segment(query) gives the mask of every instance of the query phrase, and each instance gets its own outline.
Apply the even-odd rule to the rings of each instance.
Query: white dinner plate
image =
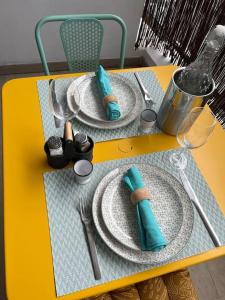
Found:
[[[177,179],[167,172],[155,166],[149,165],[138,164],[136,165],[142,174],[146,187],[150,189],[155,200],[155,204],[152,200],[152,209],[155,214],[161,229],[167,240],[168,244],[165,248],[158,252],[145,251],[141,251],[138,244],[137,232],[129,227],[135,225],[135,215],[129,202],[129,193],[121,183],[117,184],[124,174],[132,165],[124,165],[108,173],[101,181],[98,186],[94,195],[92,209],[93,219],[98,232],[109,248],[122,257],[136,263],[147,264],[156,264],[161,263],[177,255],[186,245],[192,233],[194,218],[194,214],[192,204],[188,196],[183,187]],[[114,210],[110,217],[112,223],[108,222],[103,220],[102,210],[107,211],[106,206],[106,202],[107,196],[109,201],[108,212],[110,207]],[[117,204],[112,203],[112,198],[109,194],[109,184],[113,185],[111,192],[117,199]],[[128,211],[126,215],[123,206],[127,207]],[[115,208],[118,203],[118,212],[115,212]],[[119,223],[122,230],[118,231]],[[113,223],[114,229],[109,228]],[[175,216],[176,212],[180,215]],[[134,218],[133,223],[130,219]],[[124,196],[124,202],[121,200]],[[175,212],[171,211],[175,208]],[[120,234],[123,239],[118,236]],[[161,195],[156,195],[161,192]],[[152,182],[148,183],[150,179]],[[105,211],[104,218],[106,218]]]
[[[114,95],[118,98],[121,111],[121,117],[117,120],[111,121],[107,120],[105,110],[102,103],[97,86],[95,74],[88,74],[80,77],[72,82],[67,91],[67,99],[68,105],[72,111],[80,111],[76,117],[78,120],[89,126],[102,129],[113,129],[122,127],[127,125],[136,119],[140,114],[144,107],[143,98],[139,90],[129,79],[117,74],[109,74],[110,81]]]
[[[152,196],[150,204],[158,223],[167,241],[172,241],[177,235],[181,227],[183,220],[183,210],[182,199],[179,195],[179,192],[176,185],[171,185],[171,176],[170,174],[152,166],[148,165],[139,168],[146,188]],[[125,184],[122,180],[124,174],[120,174],[109,183],[104,192],[102,199],[102,216],[106,226],[111,234],[120,242],[129,248],[137,250],[140,249],[139,244],[136,224],[135,209],[130,200],[130,192]]]

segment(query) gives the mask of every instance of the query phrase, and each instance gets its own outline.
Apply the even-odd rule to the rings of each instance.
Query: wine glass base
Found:
[[[118,142],[118,149],[120,152],[127,153],[131,152],[133,149],[133,147],[129,141],[122,140]]]
[[[61,119],[57,118],[59,117],[54,116],[55,127],[58,128],[63,127],[65,123],[65,121]]]
[[[170,155],[169,159],[171,163],[176,169],[183,170],[186,168],[187,164],[187,159],[184,154],[185,153],[174,153]]]

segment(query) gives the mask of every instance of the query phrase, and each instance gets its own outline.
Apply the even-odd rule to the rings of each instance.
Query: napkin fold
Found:
[[[143,199],[137,203],[135,208],[136,210],[136,215],[138,230],[139,237],[141,249],[145,251],[152,251],[154,252],[159,251],[165,247],[166,247],[167,243],[163,235],[157,222],[151,207],[150,199]],[[140,173],[137,167],[133,166],[127,172],[123,177],[123,180],[126,184],[131,192],[133,192],[140,188],[144,188],[144,184]]]
[[[112,96],[112,98],[115,98],[113,95],[112,90],[110,83],[110,81],[107,73],[101,65],[99,66],[98,67],[96,73],[95,72],[96,76],[97,82],[102,100],[105,100],[108,96]],[[107,119],[111,121],[119,119],[121,115],[120,108],[119,104],[115,101],[111,100],[105,104],[106,114]]]

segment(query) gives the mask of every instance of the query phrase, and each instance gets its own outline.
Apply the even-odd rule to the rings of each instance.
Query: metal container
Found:
[[[172,135],[176,135],[178,129],[180,125],[189,112],[194,108],[204,106],[205,102],[204,97],[212,95],[215,89],[215,83],[213,80],[212,83],[211,90],[207,94],[199,96],[200,95],[195,95],[189,94],[185,92],[177,86],[176,81],[178,74],[185,68],[180,68],[174,72],[170,83],[168,87],[162,103],[159,111],[157,119],[158,127],[166,133]]]

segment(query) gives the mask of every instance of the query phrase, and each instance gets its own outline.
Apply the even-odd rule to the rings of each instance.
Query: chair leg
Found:
[[[162,277],[157,277],[150,279],[136,284],[140,297],[141,300],[170,300],[169,296],[168,295],[166,285],[165,285],[163,280]]]
[[[112,299],[109,293],[106,293],[102,294],[91,297],[83,299],[84,300],[112,300]]]
[[[198,298],[195,290],[189,273],[188,270],[184,269],[179,271],[167,274],[163,276],[162,277],[167,288],[168,293],[169,297],[170,300],[198,300]]]
[[[136,289],[135,285],[131,285],[129,286],[112,291],[110,293],[112,300],[140,300],[139,294],[137,288]]]

